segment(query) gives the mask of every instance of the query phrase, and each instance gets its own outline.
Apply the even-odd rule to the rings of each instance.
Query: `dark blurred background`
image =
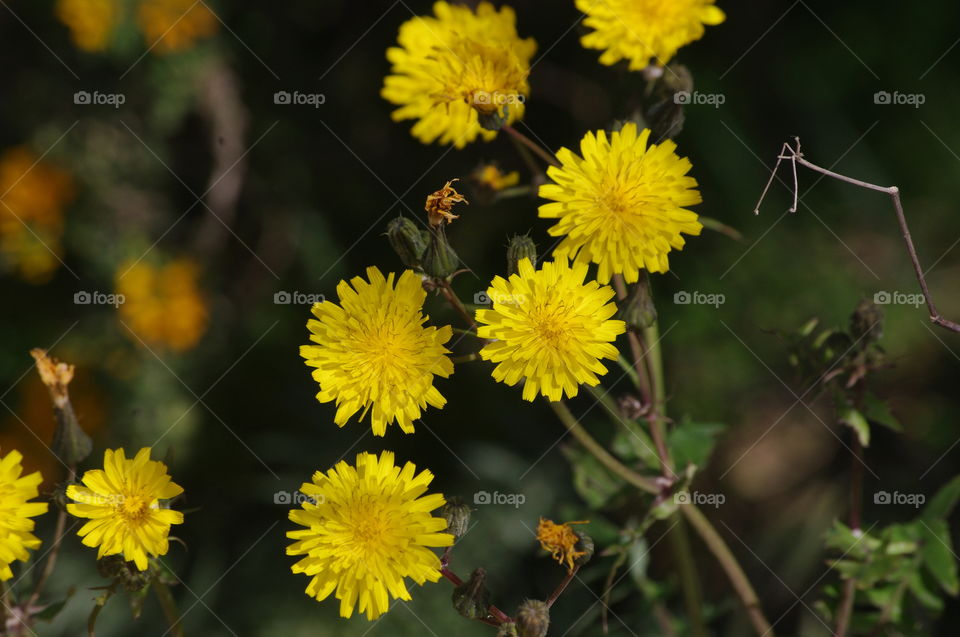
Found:
[[[544,404],[522,402],[519,390],[491,382],[487,363],[466,364],[437,385],[450,404],[427,411],[414,436],[391,427],[383,440],[372,436],[367,421],[337,429],[297,351],[307,337],[308,305],[274,303],[277,292],[335,296],[336,283],[375,264],[385,271],[402,268],[382,234],[387,220],[400,214],[420,216],[425,195],[491,159],[529,181],[530,175],[506,137],[458,150],[418,143],[379,94],[399,24],[432,6],[420,1],[213,3],[212,32],[178,53],[151,52],[133,24],[121,23],[106,51],[82,52],[48,0],[2,0],[0,39],[5,75],[0,103],[0,154],[21,147],[73,181],[62,199],[62,262],[29,277],[12,260],[0,281],[0,445],[22,449],[28,467],[43,469],[48,491],[64,474],[47,450],[53,420],[27,351],[40,346],[79,367],[72,395],[97,447],[87,466],[98,466],[105,447],[151,445],[186,491],[187,518],[166,560],[185,582],[175,588],[188,635],[484,635],[492,631],[455,615],[446,582],[417,588],[378,623],[338,619],[336,602],[316,603],[302,593],[308,579],[289,572],[287,508],[274,499],[343,457],[386,448],[435,472],[434,489],[471,500],[477,491],[524,494],[523,506],[479,506],[452,562],[462,576],[480,564],[488,569],[496,603],[511,611],[522,599],[546,597],[564,572],[538,549],[532,533],[540,515],[559,521],[591,518],[599,544],[615,537],[615,521],[594,514],[573,487],[560,427]],[[729,19],[680,52],[676,60],[692,69],[698,91],[725,96],[722,106],[690,105],[678,152],[691,158],[705,201],[696,211],[741,230],[743,242],[707,230],[671,258],[672,274],[653,276],[666,356],[670,415],[729,427],[696,484],[701,491],[726,494],[726,504],[708,512],[750,575],[781,635],[823,635],[825,630],[808,609],[830,581],[820,539],[834,518],[845,517],[850,455],[825,403],[796,404],[807,388],[794,381],[778,331],[793,329],[812,316],[843,327],[857,302],[881,292],[919,292],[887,197],[800,172],[801,210],[789,216],[790,191],[777,182],[758,217],[752,212],[781,143],[797,134],[810,161],[883,185],[899,185],[931,289],[946,317],[960,317],[960,224],[954,210],[960,191],[960,130],[955,121],[960,95],[960,5],[949,2],[800,2],[720,2]],[[960,338],[930,327],[924,307],[889,304],[883,344],[895,366],[879,374],[875,387],[905,424],[902,434],[877,429],[866,457],[866,521],[885,523],[914,517],[913,508],[874,505],[869,495],[882,489],[930,494],[958,470],[960,409],[956,402]],[[632,112],[644,85],[640,74],[603,66],[577,40],[584,31],[572,1],[517,1],[518,32],[539,42],[523,132],[555,150]],[[470,272],[454,282],[468,300],[503,270],[507,236],[528,230],[544,251],[552,245],[531,197],[486,204],[476,198],[448,232]],[[75,303],[76,292],[114,293],[118,276],[140,257],[140,268],[188,262],[197,270],[186,299],[138,309]],[[38,629],[40,635],[80,635],[99,579],[92,552],[70,534],[49,597],[77,588],[61,618]],[[600,592],[611,558],[598,556],[555,606],[552,635],[599,635]],[[716,635],[750,634],[722,573],[695,537],[694,545]],[[119,596],[101,614],[98,635],[163,634],[163,619],[152,599],[136,624]],[[647,634],[631,576],[619,584],[609,625],[612,635]],[[676,588],[667,543],[652,550],[649,576]],[[675,305],[679,291],[724,294],[723,306]],[[323,94],[320,106],[274,104],[276,91]],[[77,91],[125,95],[122,106],[75,104]],[[877,91],[924,95],[921,107],[874,103]],[[180,311],[194,318],[179,345],[164,330]],[[428,299],[428,311],[436,323],[458,321],[439,298]],[[602,441],[611,434],[597,409],[584,417]],[[605,381],[617,397],[628,389],[615,365]],[[952,634],[959,613],[955,604],[941,621],[941,635]],[[49,542],[54,516],[46,516],[38,531]],[[578,415],[592,408],[585,396],[571,404]],[[658,524],[647,535],[652,545],[666,530]]]

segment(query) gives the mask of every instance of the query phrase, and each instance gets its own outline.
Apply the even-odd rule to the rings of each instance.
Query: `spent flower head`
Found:
[[[577,524],[587,524],[589,521],[576,521],[559,524],[541,517],[537,529],[537,539],[544,550],[548,551],[555,560],[562,565],[566,566],[571,573],[578,558],[587,555],[586,551],[579,551],[575,548],[581,540],[580,536],[570,526]]]

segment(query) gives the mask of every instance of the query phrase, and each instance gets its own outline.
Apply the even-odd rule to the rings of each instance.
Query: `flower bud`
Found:
[[[515,622],[506,622],[501,624],[500,624],[497,635],[497,637],[518,637],[517,628]]]
[[[657,312],[653,300],[647,271],[643,270],[637,283],[633,286],[629,295],[621,305],[620,316],[630,327],[637,329],[643,329],[651,326],[657,319]]]
[[[546,637],[549,626],[549,608],[545,602],[538,600],[527,600],[522,603],[517,612],[517,625],[519,637]]]
[[[126,561],[122,555],[117,554],[103,557],[97,561],[97,570],[102,577],[119,581],[127,592],[135,592],[143,590],[149,582],[149,571],[141,571],[131,562]]]
[[[509,108],[509,104],[504,104],[502,109],[494,110],[490,112],[483,112],[478,110],[478,122],[482,129],[493,131],[498,131],[508,122]]]
[[[455,272],[459,264],[459,257],[449,244],[442,227],[437,227],[432,230],[430,241],[423,255],[422,262],[423,270],[429,275],[436,278],[446,278]]]
[[[878,342],[882,338],[883,330],[884,312],[880,306],[868,299],[863,299],[859,303],[850,318],[850,334],[854,341],[860,343],[861,349],[872,343]]]
[[[595,549],[594,542],[590,536],[581,531],[574,531],[579,538],[579,540],[573,549],[580,554],[574,560],[574,564],[578,567],[584,566],[593,556]]]
[[[412,268],[418,268],[429,241],[429,233],[417,227],[416,223],[408,218],[400,216],[388,223],[386,234],[391,246],[405,266]]]
[[[472,510],[471,507],[464,503],[462,499],[458,497],[454,497],[449,499],[441,510],[440,514],[447,522],[447,531],[457,539],[463,537],[468,529]]]
[[[486,573],[484,569],[478,567],[472,574],[469,580],[454,589],[452,596],[453,605],[459,614],[469,619],[482,619],[489,616],[490,596],[485,584]]]
[[[537,252],[536,245],[528,235],[514,235],[509,241],[507,249],[507,275],[509,276],[518,272],[518,263],[525,258],[530,260],[532,264],[535,264],[537,259]]]

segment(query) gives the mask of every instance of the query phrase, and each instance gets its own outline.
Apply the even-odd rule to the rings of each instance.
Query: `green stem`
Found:
[[[652,494],[660,494],[660,488],[651,480],[628,468],[613,456],[599,443],[592,437],[575,417],[563,401],[553,402],[547,402],[567,429],[587,450],[592,455],[613,473],[624,479],[628,483],[642,490]]]
[[[682,504],[678,508],[698,533],[704,542],[723,568],[746,610],[750,620],[757,634],[761,637],[774,637],[773,629],[764,615],[757,595],[738,562],[722,538],[701,511],[691,504]]]
[[[536,154],[547,163],[552,166],[561,166],[553,154],[525,135],[514,128],[510,125],[505,125],[501,128],[519,142],[523,144]]]
[[[665,413],[666,415],[664,372],[661,349],[659,343],[659,325],[655,322],[643,330],[643,341],[647,347],[643,357],[647,362],[650,375],[650,384],[652,388],[652,407],[648,418],[651,430],[651,434],[663,463],[663,472],[665,477],[672,479],[676,476],[673,463],[666,442]]]
[[[455,364],[459,364],[482,360],[478,353],[471,353],[458,356],[453,356],[449,359]]]
[[[696,567],[691,548],[686,526],[682,517],[678,516],[674,525],[670,529],[668,536],[679,571],[681,575],[680,579],[686,607],[690,617],[692,632],[696,637],[706,637],[708,634],[703,613],[703,601]]]
[[[158,578],[154,578],[153,584],[156,595],[170,628],[170,633],[175,637],[183,637],[183,632],[180,614],[175,601],[168,585]]]

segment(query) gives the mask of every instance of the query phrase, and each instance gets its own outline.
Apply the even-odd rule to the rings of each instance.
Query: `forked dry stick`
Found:
[[[795,148],[786,141],[778,155],[776,164],[753,213],[759,214],[759,209],[771,186],[783,161],[788,161],[792,164],[794,185],[792,205],[788,212],[796,213],[799,203],[797,169],[798,164],[828,177],[862,188],[888,194],[891,198],[903,238],[930,315],[931,322],[954,332],[960,333],[960,325],[941,316],[936,307],[931,295],[913,243],[904,213],[898,186],[884,187],[869,183],[840,174],[814,164],[804,159],[799,139],[795,137]]]

